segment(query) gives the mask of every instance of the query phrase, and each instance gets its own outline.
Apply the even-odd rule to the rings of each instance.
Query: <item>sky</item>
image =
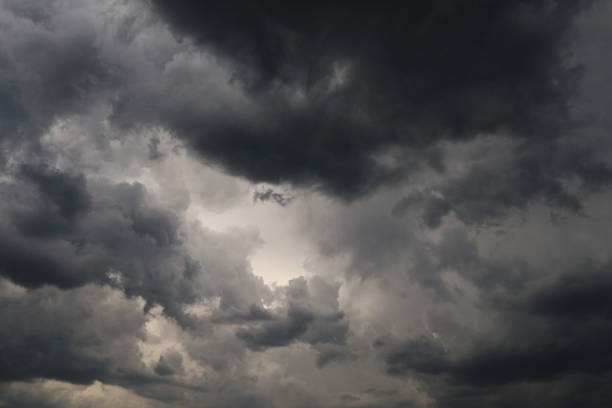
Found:
[[[612,213],[612,91],[612,3],[606,0],[417,0],[409,2],[335,2],[116,0],[0,0],[0,407],[81,408],[127,407],[338,408],[427,407],[603,407],[612,399]]]

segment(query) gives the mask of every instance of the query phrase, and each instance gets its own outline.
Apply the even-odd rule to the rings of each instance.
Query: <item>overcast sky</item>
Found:
[[[612,401],[612,137],[612,2],[605,0],[415,0],[401,6],[383,2],[322,2],[155,0],[0,0],[0,408],[198,407],[360,408],[415,407],[604,407]]]

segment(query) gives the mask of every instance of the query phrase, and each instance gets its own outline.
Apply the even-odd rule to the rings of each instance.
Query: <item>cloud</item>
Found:
[[[271,201],[271,200],[275,202],[282,207],[289,205],[294,199],[294,197],[281,194],[276,192],[273,189],[269,188],[264,191],[255,191],[253,195],[253,199],[255,202],[262,201],[260,202],[267,201]]]
[[[517,297],[511,307],[498,304],[497,312],[499,319],[506,319],[502,338],[478,336],[473,339],[473,346],[463,352],[446,345],[436,336],[422,336],[403,342],[382,338],[374,344],[383,351],[388,372],[394,375],[405,375],[409,373],[447,376],[452,383],[481,387],[496,386],[531,381],[550,381],[576,374],[604,374],[612,371],[612,362],[605,351],[607,347],[606,339],[612,330],[608,304],[603,295],[610,279],[609,267],[605,266],[599,270],[592,265],[586,265],[576,270],[562,275],[551,283],[545,284],[530,294]],[[496,305],[494,300],[487,305]],[[580,322],[574,320],[580,315]]]
[[[184,243],[180,213],[157,206],[142,184],[113,183],[99,182],[89,185],[83,175],[75,175],[48,168],[27,168],[19,173],[19,178],[1,185],[8,199],[2,205],[5,213],[17,215],[3,221],[0,250],[4,255],[0,264],[0,272],[17,283],[30,287],[38,287],[49,284],[65,288],[77,287],[90,283],[109,283],[119,287],[131,296],[142,296],[146,301],[147,309],[157,304],[162,305],[166,313],[188,324],[188,318],[183,311],[183,307],[208,297],[221,296],[223,304],[235,304],[239,307],[249,299],[238,294],[250,290],[253,298],[259,299],[265,290],[263,284],[253,276],[244,257],[257,241],[256,237],[244,239],[240,233],[226,236],[195,228],[192,233],[199,236],[203,245],[217,247],[217,254],[212,254],[206,259],[199,260]],[[236,276],[234,281],[223,273],[231,269]]]
[[[224,6],[205,7],[196,2],[175,3],[161,0],[152,2],[177,34],[194,39],[204,49],[228,59],[234,81],[244,89],[248,103],[258,116],[240,112],[199,121],[195,112],[172,113],[168,106],[161,118],[141,117],[141,121],[161,123],[176,132],[204,157],[254,181],[316,186],[331,194],[352,199],[393,178],[406,162],[390,170],[374,159],[376,155],[396,146],[419,151],[440,141],[470,139],[481,133],[508,132],[520,140],[553,141],[569,123],[568,102],[574,91],[577,70],[564,59],[566,39],[573,20],[583,2],[511,2],[483,4],[477,2],[455,5],[445,1],[421,2],[398,8],[369,5],[348,9],[341,5],[304,5],[298,10],[283,4],[268,8]],[[119,105],[122,110],[133,111],[128,99]]]
[[[74,175],[43,167],[36,167],[24,165],[18,175],[23,179],[21,187],[25,184],[30,184],[36,192],[29,197],[28,204],[24,203],[15,209],[17,218],[17,228],[26,235],[42,237],[70,231],[76,218],[88,212],[91,208],[91,198],[87,190],[84,175]],[[29,210],[26,205],[33,206]]]
[[[55,119],[63,115],[86,111],[98,94],[108,88],[112,82],[111,68],[101,60],[96,43],[96,33],[79,12],[78,7],[69,12],[61,8],[59,2],[47,2],[43,4],[8,1],[3,3],[0,17],[3,27],[2,51],[0,55],[0,76],[4,79],[0,92],[0,105],[2,109],[2,147],[11,151],[22,144],[36,149],[39,138]]]
[[[157,401],[138,396],[121,387],[96,382],[88,386],[78,385],[52,380],[36,380],[28,382],[17,382],[2,385],[0,403],[17,408],[35,407],[48,408],[78,407],[97,408],[115,407],[118,403],[127,408],[162,407]]]
[[[87,384],[97,380],[116,383],[145,376],[137,344],[144,336],[143,328],[145,318],[140,301],[127,299],[121,292],[109,288],[90,285],[67,291],[46,287],[11,296],[11,287],[3,280],[2,312],[0,318],[2,325],[2,374],[2,381],[28,380],[38,378],[51,378],[79,384]]]
[[[317,367],[322,368],[330,364],[335,363],[342,363],[356,360],[358,357],[358,355],[353,353],[345,347],[340,346],[332,344],[323,344],[317,347],[319,354],[316,360]]]
[[[348,331],[348,323],[343,313],[338,310],[338,286],[326,282],[323,278],[316,276],[308,280],[301,278],[291,280],[285,290],[286,316],[271,316],[265,313],[261,323],[254,327],[239,329],[236,334],[251,350],[263,350],[269,347],[277,347],[286,346],[295,341],[301,341],[313,345],[320,344],[344,344]]]
[[[612,336],[610,292],[609,213],[612,145],[609,140],[610,6],[598,1],[415,1],[403,6],[345,3],[288,5],[275,2],[207,4],[163,1],[4,0],[0,2],[0,373],[0,406],[321,407],[606,406],[612,367],[606,340]]]
[[[534,313],[558,318],[579,319],[599,317],[609,320],[612,316],[612,304],[608,295],[612,285],[612,278],[609,266],[599,267],[587,264],[580,268],[585,270],[572,274],[564,274],[553,284],[531,295],[528,308]]]
[[[537,202],[542,202],[551,207],[567,212],[581,213],[582,209],[581,197],[586,196],[590,191],[599,190],[609,182],[612,170],[606,163],[596,158],[595,149],[591,151],[586,147],[565,146],[547,142],[539,145],[532,141],[509,147],[515,154],[511,159],[493,154],[491,158],[480,159],[460,175],[448,178],[438,185],[434,184],[426,191],[414,192],[398,202],[394,208],[394,214],[399,216],[410,206],[422,207],[421,218],[430,229],[439,227],[444,217],[452,213],[464,223],[479,225],[496,222],[507,215],[513,209],[523,210]],[[573,176],[580,180],[579,192],[570,191],[568,185]],[[491,146],[482,149],[480,154],[489,154]]]
[[[154,369],[157,374],[161,376],[165,376],[184,373],[183,360],[181,354],[173,350],[169,350],[169,351],[159,357],[159,360],[157,364]]]

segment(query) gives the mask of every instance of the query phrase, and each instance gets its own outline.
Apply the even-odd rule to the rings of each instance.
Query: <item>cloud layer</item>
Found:
[[[604,406],[609,399],[612,364],[607,340],[612,336],[612,257],[609,250],[611,190],[610,144],[610,5],[601,1],[414,1],[404,5],[312,2],[300,5],[269,1],[206,4],[196,1],[0,0],[0,389],[0,407],[404,407],[515,407]]]

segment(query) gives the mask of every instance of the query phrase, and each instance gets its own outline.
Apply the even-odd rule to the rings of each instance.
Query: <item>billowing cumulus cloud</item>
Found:
[[[343,313],[338,310],[337,294],[338,288],[323,281],[321,277],[315,276],[308,282],[303,278],[291,280],[286,290],[287,315],[278,319],[266,314],[261,317],[264,322],[261,326],[253,329],[240,330],[237,334],[251,349],[284,346],[299,339],[311,344],[343,344],[348,331],[348,324]]]
[[[414,1],[404,5],[344,2],[299,4],[265,1],[210,4],[196,1],[136,0],[0,0],[0,365],[0,407],[449,407],[601,407],[610,400],[611,363],[608,340],[612,335],[612,255],[609,248],[612,167],[610,135],[611,6],[603,1]]]
[[[256,117],[244,112],[218,116],[215,120],[204,120],[185,112],[168,114],[164,122],[206,157],[224,165],[231,171],[257,181],[284,181],[321,186],[325,191],[345,197],[358,195],[412,167],[409,162],[387,167],[375,158],[393,148],[422,151],[444,140],[468,140],[482,133],[504,132],[521,142],[526,139],[546,151],[556,148],[556,140],[571,127],[570,98],[575,94],[580,65],[567,56],[568,33],[577,12],[584,6],[584,2],[474,2],[420,1],[398,7],[372,5],[314,4],[298,6],[273,2],[239,6],[230,2],[216,7],[189,1],[179,5],[163,0],[153,2],[177,34],[186,36],[229,61],[234,81],[242,87]],[[564,169],[550,169],[551,175],[533,176],[543,172],[530,162],[541,159],[517,152],[512,164],[519,168],[517,177],[533,177],[532,185],[516,195],[521,203],[535,194],[550,195],[557,177],[565,177]],[[582,169],[566,167],[569,174],[590,179]],[[511,174],[508,180],[502,176],[501,183],[518,183]]]

